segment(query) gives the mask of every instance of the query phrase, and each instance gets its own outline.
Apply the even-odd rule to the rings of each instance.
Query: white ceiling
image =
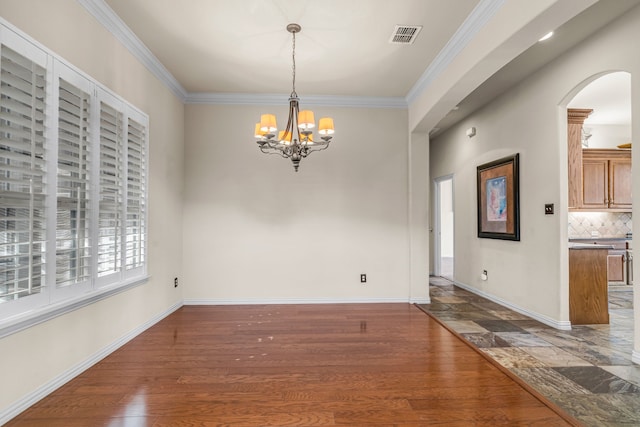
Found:
[[[302,31],[296,37],[297,90],[301,93],[317,95],[404,97],[421,75],[475,7],[478,0],[323,0],[107,0],[108,4],[183,86],[188,92],[243,93],[282,93],[291,91],[292,37],[286,30],[287,24],[294,22],[302,25]],[[388,43],[396,24],[401,25],[422,25],[423,29],[413,45],[400,45]]]
[[[294,21],[303,27],[296,39],[296,88],[302,99],[310,95],[341,97],[376,97],[398,100],[404,106],[432,69],[437,68],[444,53],[452,56],[451,63],[441,66],[440,74],[456,73],[456,55],[474,34],[469,28],[487,26],[494,34],[510,30],[516,38],[519,29],[508,28],[510,15],[499,16],[506,9],[525,15],[532,4],[525,0],[189,0],[78,0],[89,7],[102,4],[111,8],[125,25],[149,51],[152,63],[157,59],[168,72],[178,91],[196,100],[198,94],[261,95],[290,93],[292,81],[291,34],[286,31],[286,25]],[[595,0],[557,0],[556,5],[564,6],[566,18],[560,18],[552,13],[531,17],[536,29],[554,29],[556,35],[544,44],[536,44],[529,33],[530,44],[519,43],[524,51],[508,52],[513,60],[486,80],[470,76],[478,82],[462,91],[452,88],[448,96],[457,98],[458,108],[448,114],[453,99],[446,99],[448,109],[440,113],[439,132],[460,120],[628,10],[639,4],[640,0],[601,0],[582,11]],[[395,25],[420,25],[424,27],[413,45],[396,45],[388,42]],[[572,8],[581,8],[572,14],[565,11]]]

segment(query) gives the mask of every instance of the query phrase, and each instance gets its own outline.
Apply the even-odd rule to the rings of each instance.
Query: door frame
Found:
[[[442,246],[441,231],[442,227],[441,208],[441,184],[446,181],[451,181],[452,210],[454,214],[454,225],[455,223],[455,206],[453,202],[454,194],[454,174],[448,174],[434,179],[434,196],[435,194],[434,206],[435,210],[434,215],[435,222],[434,233],[434,275],[441,277],[442,270],[441,261]],[[452,231],[453,246],[455,244],[455,227]],[[455,255],[454,257],[454,266],[455,264]],[[454,254],[455,252],[455,246],[454,247]]]

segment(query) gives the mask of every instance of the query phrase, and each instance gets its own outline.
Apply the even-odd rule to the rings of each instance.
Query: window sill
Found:
[[[0,321],[0,339],[70,312],[108,298],[119,293],[129,290],[145,283],[150,279],[149,274],[131,279],[120,284],[93,291],[73,299],[49,305]]]

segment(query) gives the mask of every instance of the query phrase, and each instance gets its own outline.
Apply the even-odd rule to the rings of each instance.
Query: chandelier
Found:
[[[299,99],[295,89],[296,75],[295,50],[295,34],[301,31],[301,26],[292,22],[286,28],[288,32],[292,33],[292,62],[293,78],[292,91],[289,98],[289,112],[287,124],[284,130],[278,131],[275,115],[271,114],[262,114],[260,122],[255,125],[255,133],[256,141],[261,151],[267,154],[277,154],[285,158],[290,158],[297,173],[301,159],[306,157],[313,152],[327,149],[334,132],[333,119],[328,117],[321,118],[318,124],[318,138],[314,138],[313,131],[315,127],[314,113],[309,110],[299,110]]]

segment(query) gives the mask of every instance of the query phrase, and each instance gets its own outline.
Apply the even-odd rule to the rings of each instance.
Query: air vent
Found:
[[[393,44],[413,44],[417,36],[421,30],[423,26],[410,26],[396,25],[389,42]]]

